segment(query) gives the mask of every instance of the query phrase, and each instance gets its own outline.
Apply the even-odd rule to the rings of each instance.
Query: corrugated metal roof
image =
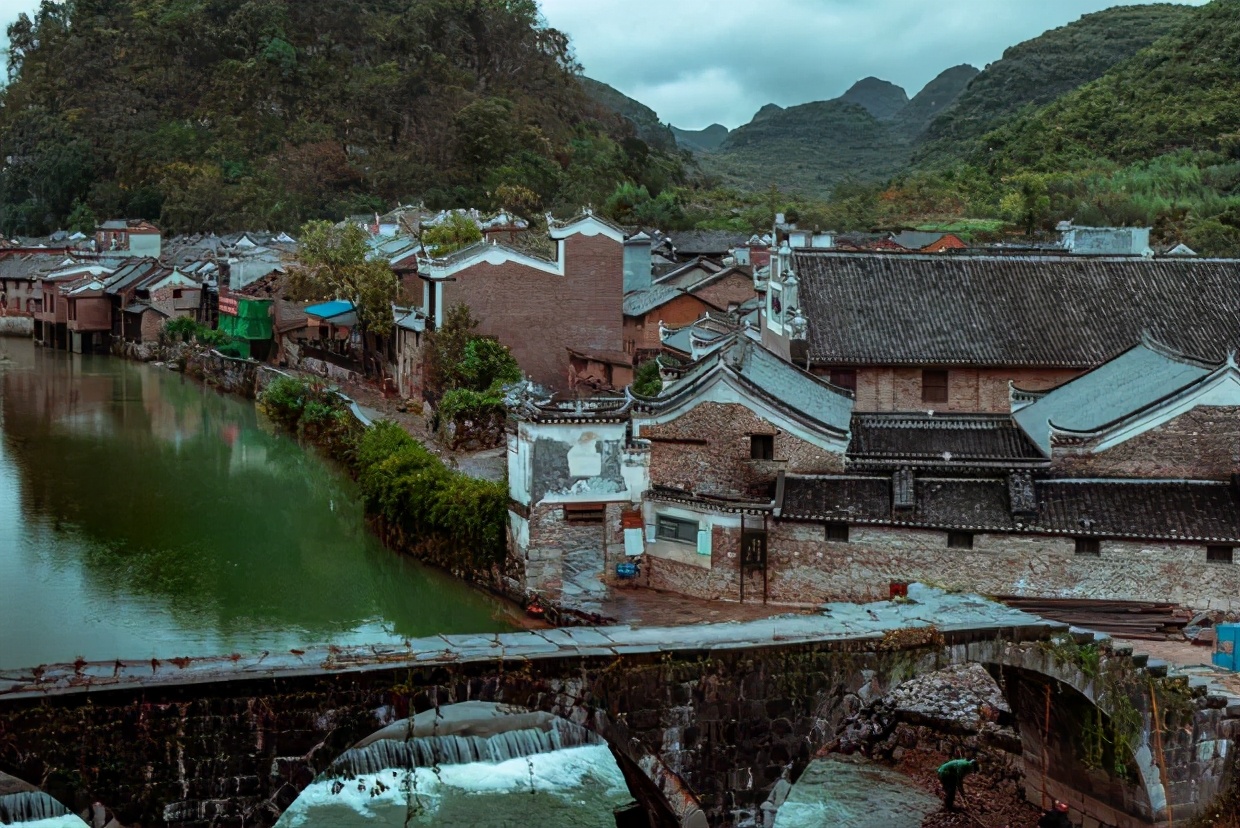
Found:
[[[1230,260],[1028,256],[957,256],[799,251],[794,253],[802,310],[809,323],[809,355],[816,363],[840,365],[969,365],[1090,368],[1139,343],[1145,333],[1181,352],[1216,361],[1240,343],[1240,262]]]
[[[1050,425],[1076,432],[1092,432],[1135,413],[1208,376],[1215,369],[1196,362],[1176,357],[1143,344],[1131,349],[1091,371],[1052,390],[1040,399],[1017,411],[1013,417],[1023,430],[1049,455],[1051,447]]]

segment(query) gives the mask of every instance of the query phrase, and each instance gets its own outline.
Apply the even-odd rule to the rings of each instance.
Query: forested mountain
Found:
[[[911,159],[913,142],[932,116],[951,104],[977,72],[968,66],[946,70],[911,101],[901,87],[876,78],[864,78],[835,100],[809,103],[784,109],[772,104],[763,107],[750,123],[732,131],[712,152],[702,152],[698,160],[703,170],[730,185],[758,190],[773,184],[786,191],[824,198],[841,180],[880,181],[903,169]]]
[[[653,147],[665,150],[675,150],[678,141],[669,126],[660,122],[658,115],[647,106],[625,95],[609,85],[584,76],[579,80],[587,95],[595,102],[632,122],[637,137]]]
[[[1217,0],[1199,10],[1171,34],[1117,66],[1098,79],[1057,99],[1051,104],[985,136],[986,153],[1013,167],[1046,171],[1075,167],[1101,159],[1127,164],[1182,150],[1215,151],[1236,159],[1240,154],[1240,1]]]
[[[655,195],[682,176],[679,161],[632,136],[632,126],[590,101],[582,89],[565,35],[540,24],[535,0],[72,0],[66,3],[44,2],[33,19],[23,16],[11,27],[10,82],[0,98],[0,156],[9,159],[0,176],[0,228],[7,233],[40,233],[69,223],[87,227],[96,216],[148,217],[172,231],[294,227],[307,219],[383,209],[398,201],[422,197],[431,206],[506,206],[531,213],[603,202],[621,184],[641,185]]]
[[[1002,58],[974,77],[956,101],[929,124],[916,156],[921,163],[961,158],[977,150],[982,135],[1003,125],[1019,112],[1044,105],[1096,78],[1149,45],[1194,15],[1195,9],[1186,5],[1162,4],[1117,7],[1084,16],[1074,22],[1007,49]]]
[[[692,151],[710,151],[719,147],[728,136],[729,130],[721,124],[714,124],[702,130],[686,130],[671,126],[671,130],[678,145]]]

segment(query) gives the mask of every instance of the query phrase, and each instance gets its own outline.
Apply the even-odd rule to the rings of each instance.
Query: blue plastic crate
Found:
[[[1235,671],[1240,671],[1240,624],[1221,624],[1216,626],[1216,640],[1212,663],[1216,666]]]

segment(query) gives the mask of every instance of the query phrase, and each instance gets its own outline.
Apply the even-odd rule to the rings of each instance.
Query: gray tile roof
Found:
[[[744,233],[736,233],[728,231],[688,231],[669,233],[669,240],[679,256],[721,255],[735,247],[747,243],[749,235]]]
[[[1090,368],[1139,343],[1145,333],[1179,351],[1212,360],[1240,344],[1240,262],[1227,260],[1078,257],[950,256],[797,251],[794,255],[803,312],[809,322],[809,355],[816,363],[843,365],[969,365]]]
[[[941,239],[946,234],[941,232],[909,231],[907,230],[890,236],[891,240],[903,247],[910,250],[920,250]]]
[[[1142,343],[1089,372],[1048,392],[1036,401],[1018,410],[1012,418],[1048,455],[1051,449],[1051,426],[1068,431],[1090,433],[1134,414],[1192,385],[1210,375],[1217,367],[1176,356]]]
[[[1126,539],[1232,543],[1240,544],[1240,497],[1232,484],[1220,482],[1176,481],[1062,480],[1034,481],[1037,514],[1017,519],[1011,513],[1006,479],[918,479],[915,483],[915,507],[906,513],[891,508],[891,477],[838,476],[786,477],[781,516],[796,520],[843,521],[860,524],[896,525],[934,529]]]
[[[626,295],[623,301],[623,315],[634,317],[644,316],[648,313],[677,298],[688,294],[675,286],[657,285],[645,290],[635,291]]]
[[[1042,466],[1047,462],[1042,452],[1013,422],[1011,416],[896,414],[855,414],[852,421],[852,437],[848,451],[849,463],[870,466],[957,466],[961,465]]]
[[[792,365],[746,337],[731,333],[732,343],[722,346],[684,368],[681,376],[672,388],[654,401],[643,401],[643,407],[654,409],[672,407],[694,395],[719,371],[727,371],[740,380],[742,385],[770,403],[794,414],[807,422],[838,434],[847,434],[853,409],[853,398],[844,391]]]

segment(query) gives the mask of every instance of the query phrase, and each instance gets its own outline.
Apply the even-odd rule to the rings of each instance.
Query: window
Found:
[[[656,520],[656,539],[697,545],[698,537],[698,524],[694,521],[685,520],[659,515]]]
[[[1233,563],[1233,547],[1224,545],[1208,545],[1206,549],[1207,553],[1207,561],[1230,564]]]
[[[1096,538],[1075,538],[1075,554],[1078,555],[1100,557],[1100,540]]]
[[[857,375],[855,369],[835,368],[831,368],[829,375],[829,381],[835,386],[855,392],[857,385]]]
[[[571,524],[591,524],[602,525],[605,520],[605,504],[593,503],[578,503],[574,504],[564,504],[563,511],[565,520]]]
[[[949,548],[962,549],[973,549],[974,533],[955,531],[948,533],[947,544]]]
[[[826,528],[825,539],[828,541],[845,543],[849,541],[849,524],[845,523],[827,523]]]
[[[924,370],[922,378],[922,401],[928,403],[948,403],[948,371],[942,370]]]
[[[174,299],[181,299],[183,296],[183,289],[177,288],[173,288],[172,294]]]
[[[774,459],[774,435],[751,435],[751,459],[768,461]]]

